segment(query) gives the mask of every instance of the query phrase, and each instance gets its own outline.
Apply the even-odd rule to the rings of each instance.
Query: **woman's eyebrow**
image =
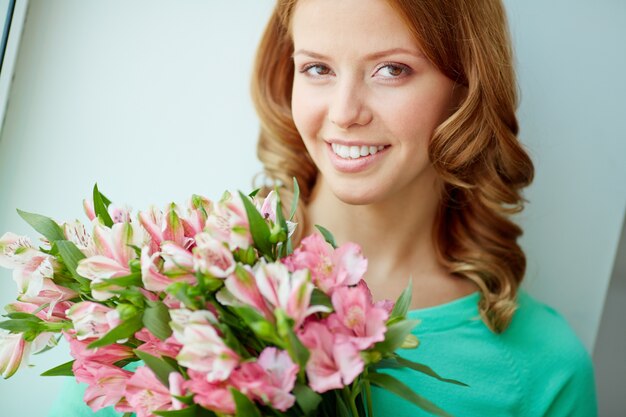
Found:
[[[423,57],[423,55],[420,51],[416,50],[411,50],[403,48],[394,48],[386,50],[377,52],[370,54],[365,57],[366,60],[372,60],[379,59],[386,56],[394,54],[407,54],[412,55],[416,57]],[[300,49],[292,54],[292,58],[298,55],[306,55],[313,58],[317,59],[326,60],[330,58],[326,56],[312,51]]]

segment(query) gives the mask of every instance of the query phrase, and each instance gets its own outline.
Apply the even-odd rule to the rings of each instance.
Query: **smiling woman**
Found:
[[[518,126],[515,111],[517,100],[511,48],[503,5],[499,0],[464,1],[328,0],[279,0],[261,43],[254,71],[253,96],[262,124],[258,153],[268,177],[288,185],[292,176],[298,179],[304,204],[298,219],[306,235],[313,232],[315,223],[332,229],[338,242],[354,241],[361,245],[369,263],[366,280],[377,299],[395,298],[411,276],[414,284],[412,316],[423,321],[415,332],[423,346],[406,356],[430,364],[436,371],[470,384],[470,389],[447,386],[403,372],[393,373],[414,389],[455,415],[592,416],[596,414],[593,374],[589,356],[561,315],[518,289],[526,270],[526,258],[517,241],[523,231],[510,217],[523,209],[522,189],[531,183],[535,168],[517,138]],[[376,415],[417,416],[423,412],[382,392],[375,392]]]

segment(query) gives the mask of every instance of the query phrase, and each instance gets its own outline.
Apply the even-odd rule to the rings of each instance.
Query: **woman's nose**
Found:
[[[329,120],[335,125],[344,130],[356,125],[361,126],[368,124],[372,118],[372,114],[366,103],[365,96],[366,95],[365,86],[360,86],[357,82],[351,81],[347,81],[342,83],[338,83],[329,104],[328,113]]]

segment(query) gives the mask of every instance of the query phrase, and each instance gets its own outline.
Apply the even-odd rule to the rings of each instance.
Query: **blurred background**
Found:
[[[3,54],[0,79],[0,235],[7,231],[39,238],[17,214],[15,208],[47,215],[59,221],[84,218],[81,201],[89,196],[95,182],[111,200],[140,209],[173,201],[183,203],[194,192],[217,200],[224,189],[251,191],[253,176],[261,170],[254,151],[259,126],[249,97],[249,82],[254,51],[274,0],[8,0],[0,2],[0,25],[4,21]],[[626,134],[621,123],[626,119],[626,82],[622,73],[626,65],[626,2],[618,0],[583,1],[579,0],[505,0],[516,54],[521,99],[519,111],[521,136],[536,163],[537,178],[526,194],[530,203],[519,219],[526,232],[521,242],[530,260],[524,286],[531,294],[562,312],[594,358],[601,416],[622,416],[626,407],[626,325],[626,228],[624,221],[626,202]],[[45,416],[60,388],[61,379],[39,377],[40,373],[70,359],[65,345],[30,359],[32,366],[22,369],[8,381],[0,380],[0,416]],[[8,270],[0,270],[0,307],[14,300],[17,289]]]

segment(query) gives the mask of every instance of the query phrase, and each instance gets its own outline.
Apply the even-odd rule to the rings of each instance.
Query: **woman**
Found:
[[[533,164],[517,139],[516,96],[511,47],[501,0],[466,1],[370,0],[280,0],[273,14],[258,50],[253,82],[253,96],[262,124],[258,153],[268,177],[287,185],[296,176],[304,205],[299,217],[300,227],[307,236],[318,223],[333,231],[338,242],[354,241],[361,245],[369,263],[366,279],[376,299],[395,299],[412,277],[414,318],[423,320],[415,332],[423,344],[416,350],[406,352],[407,357],[431,365],[438,373],[466,382],[470,388],[448,385],[408,371],[394,373],[412,388],[456,416],[595,416],[596,412],[593,372],[589,357],[565,321],[557,313],[518,290],[525,271],[525,256],[517,242],[522,230],[508,217],[524,208],[521,190],[533,180]],[[385,392],[375,392],[375,415],[422,416],[420,409]]]
[[[439,374],[465,382],[469,387],[446,384],[411,371],[393,371],[407,385],[455,416],[593,416],[597,413],[590,358],[561,316],[518,290],[525,270],[525,256],[517,242],[522,230],[508,218],[522,209],[521,190],[532,181],[533,164],[517,140],[516,91],[505,15],[500,0],[279,0],[258,49],[253,82],[253,96],[262,124],[258,152],[268,177],[287,186],[295,176],[300,186],[299,237],[313,233],[318,223],[332,230],[338,242],[354,241],[361,245],[369,263],[366,279],[376,299],[395,299],[412,278],[413,292],[411,317],[423,320],[414,332],[422,343],[418,349],[404,352],[407,357],[433,367]],[[386,392],[374,391],[375,415],[413,416],[426,415],[420,409]],[[53,412],[53,416],[93,415],[77,392]],[[109,407],[96,415],[116,415]],[[284,188],[285,200],[294,196]]]

